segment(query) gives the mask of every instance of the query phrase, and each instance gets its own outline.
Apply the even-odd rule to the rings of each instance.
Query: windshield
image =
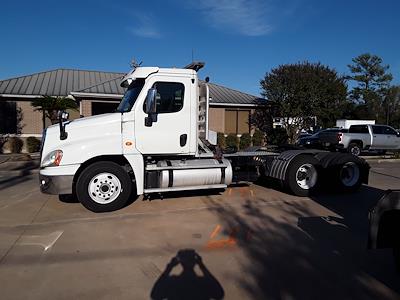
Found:
[[[126,112],[130,111],[134,104],[144,85],[144,79],[137,79],[130,84],[121,101],[117,109],[118,112]]]

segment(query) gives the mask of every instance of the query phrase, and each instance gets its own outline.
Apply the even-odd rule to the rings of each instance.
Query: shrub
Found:
[[[238,146],[238,139],[236,135],[237,134],[229,134],[226,138],[226,145],[228,148],[232,148],[236,150],[237,150]]]
[[[6,142],[7,142],[8,138],[7,136],[0,136],[0,153],[3,153],[3,147]]]
[[[20,153],[22,149],[23,145],[23,141],[20,138],[16,137],[12,137],[8,139],[8,142],[11,153]]]
[[[217,144],[221,149],[225,149],[226,147],[226,139],[224,134],[219,132],[217,134]]]
[[[239,148],[241,149],[245,149],[251,146],[251,138],[250,134],[246,133],[244,134],[242,134],[241,138],[240,136]]]
[[[256,129],[253,135],[252,142],[253,142],[253,146],[263,146],[264,144],[265,136],[263,132],[257,129]]]
[[[27,145],[27,149],[29,153],[38,152],[40,149],[40,144],[41,144],[40,140],[35,137],[31,136],[32,137],[28,137],[26,141]]]
[[[273,128],[267,135],[267,141],[269,145],[278,145],[287,144],[288,140],[288,136],[285,129],[283,128]]]

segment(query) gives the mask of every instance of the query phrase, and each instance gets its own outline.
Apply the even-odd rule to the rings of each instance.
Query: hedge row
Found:
[[[18,137],[8,137],[10,138],[5,138],[3,139],[1,144],[0,145],[0,151],[1,153],[2,148],[5,147],[12,153],[21,153],[24,143],[23,139],[22,139]],[[31,136],[32,137],[28,137],[25,141],[26,145],[26,148],[29,153],[38,152],[40,149],[41,141],[35,137]]]
[[[251,146],[251,145],[256,146],[263,146],[265,137],[263,133],[259,130],[255,130],[255,131],[252,138],[250,134],[246,133],[242,134],[240,138],[235,134],[229,134],[225,137],[226,136],[222,133],[218,133],[217,138],[218,146],[223,149],[229,148],[234,150],[241,149],[245,149]]]

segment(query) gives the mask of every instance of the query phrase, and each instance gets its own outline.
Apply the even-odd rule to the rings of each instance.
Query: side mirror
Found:
[[[148,90],[148,92],[146,98],[145,112],[148,114],[152,114],[156,113],[156,98],[157,90],[154,88],[152,88]]]
[[[145,119],[145,126],[147,127],[151,127],[153,122],[157,122],[156,102],[156,97],[157,91],[154,87],[148,90],[148,91],[145,102],[145,111],[148,115]]]
[[[68,134],[65,130],[65,126],[64,122],[68,120],[69,118],[69,113],[65,111],[58,111],[58,115],[60,131],[60,140],[64,140],[67,139],[68,135]]]

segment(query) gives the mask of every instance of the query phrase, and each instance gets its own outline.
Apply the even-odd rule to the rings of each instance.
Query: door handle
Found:
[[[180,136],[180,146],[183,147],[186,145],[187,141],[187,134],[183,134],[181,135]]]

